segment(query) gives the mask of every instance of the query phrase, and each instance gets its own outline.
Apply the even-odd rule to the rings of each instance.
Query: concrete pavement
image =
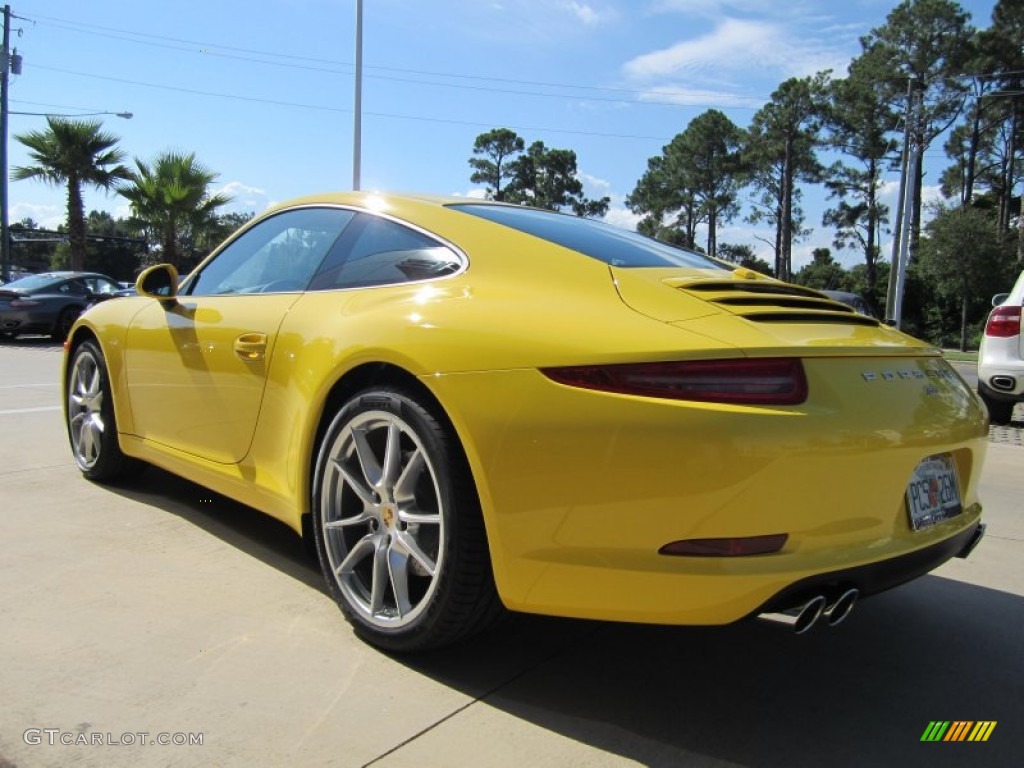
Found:
[[[321,585],[320,573],[291,532],[269,518],[155,469],[121,488],[100,487],[82,480],[70,458],[58,404],[59,348],[41,342],[0,345],[0,719],[0,768],[43,766],[621,766],[1018,765],[1024,746],[1024,448],[993,443],[982,483],[989,534],[969,561],[952,561],[932,575],[862,603],[843,627],[799,637],[759,624],[710,629],[647,627],[518,616],[468,646],[416,657],[389,657],[358,642]],[[999,723],[986,743],[920,743],[920,737],[931,720],[994,720]]]

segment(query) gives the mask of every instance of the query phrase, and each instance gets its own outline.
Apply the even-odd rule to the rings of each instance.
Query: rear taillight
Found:
[[[583,388],[637,396],[746,405],[794,405],[804,402],[807,396],[807,381],[801,361],[795,358],[771,358],[767,359],[746,359],[579,366],[540,369],[547,376],[558,383]]]
[[[15,299],[11,301],[9,306],[14,309],[29,308],[41,305],[43,303],[39,300],[23,299]]]
[[[1010,337],[1020,334],[1021,328],[1021,306],[1007,306],[1003,305],[993,309],[989,316],[985,330],[985,335],[995,337]]]

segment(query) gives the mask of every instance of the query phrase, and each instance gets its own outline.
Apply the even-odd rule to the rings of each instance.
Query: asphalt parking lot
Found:
[[[663,766],[1018,766],[1024,753],[1024,457],[1018,427],[993,436],[982,484],[989,534],[969,560],[950,562],[930,576],[861,603],[844,625],[799,636],[758,623],[711,629],[663,628],[513,616],[499,630],[456,649],[415,657],[388,657],[356,640],[322,586],[319,570],[290,531],[258,513],[155,469],[123,487],[98,487],[81,479],[67,447],[59,405],[59,347],[42,339],[0,343],[0,734],[0,768],[47,766]],[[996,721],[986,743],[922,743],[922,733],[934,721]]]

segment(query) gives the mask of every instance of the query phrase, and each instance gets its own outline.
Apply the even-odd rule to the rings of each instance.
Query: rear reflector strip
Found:
[[[679,540],[665,545],[659,549],[659,554],[679,556],[714,557],[729,557],[759,555],[775,553],[781,550],[788,538],[788,534],[774,534],[750,537],[716,538]]]

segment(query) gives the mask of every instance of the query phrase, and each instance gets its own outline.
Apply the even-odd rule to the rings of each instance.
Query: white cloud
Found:
[[[473,188],[465,192],[454,192],[450,194],[455,197],[463,197],[471,199],[484,200],[488,199],[487,198],[486,188]]]
[[[232,181],[226,183],[214,191],[219,194],[225,194],[233,197],[246,196],[255,196],[253,195],[265,196],[266,192],[264,189],[249,185],[239,181]]]
[[[800,39],[791,34],[784,25],[769,21],[746,20],[727,18],[716,25],[712,31],[697,38],[682,41],[669,47],[637,56],[624,65],[625,74],[635,80],[650,80],[659,78],[700,75],[703,81],[709,76],[719,79],[742,73],[772,71],[786,77],[810,75],[823,69],[843,67],[848,60],[824,44],[815,42],[812,38]]]
[[[609,209],[603,220],[608,223],[617,226],[630,230],[635,230],[642,217],[634,213],[623,206],[614,206]]]
[[[661,102],[668,102],[682,106],[705,108],[709,107],[722,108],[741,108],[758,109],[765,103],[763,98],[747,96],[736,93],[731,93],[724,89],[714,90],[668,85],[663,85],[644,90],[639,97],[640,101]]]
[[[578,174],[579,179],[583,182],[584,188],[584,193],[589,197],[601,197],[610,194],[611,182],[581,171]]]
[[[895,206],[899,191],[900,181],[897,179],[891,179],[882,184],[879,191],[879,197],[887,201],[891,207]],[[921,189],[922,209],[926,208],[929,203],[937,202],[946,200],[942,193],[940,185],[924,185]]]
[[[690,16],[699,16],[707,18],[719,18],[730,13],[748,17],[755,15],[774,15],[787,18],[793,18],[806,14],[811,5],[794,0],[783,4],[775,0],[655,0],[648,9],[653,13],[684,13]]]
[[[223,194],[231,198],[231,202],[223,210],[245,212],[266,209],[269,201],[268,194],[264,189],[235,180],[228,182],[213,190],[214,194]]]
[[[610,20],[614,15],[611,10],[597,10],[589,4],[578,2],[575,0],[570,0],[562,5],[568,10],[580,21],[587,26],[594,26]]]
[[[514,39],[519,45],[554,45],[565,47],[574,36],[589,34],[592,30],[605,26],[620,15],[612,0],[505,0],[499,3],[477,3],[463,2],[458,4],[457,21],[468,28],[475,38],[498,39],[504,44]]]
[[[65,223],[66,217],[66,209],[55,205],[24,203],[14,203],[9,210],[9,219],[10,223],[16,223],[26,218],[31,218],[40,228],[53,229]]]
[[[924,185],[921,190],[922,207],[923,207],[930,203],[941,201],[946,199],[942,193],[940,185]]]
[[[886,180],[881,186],[878,193],[880,198],[895,200],[898,195],[900,182],[897,180]]]

